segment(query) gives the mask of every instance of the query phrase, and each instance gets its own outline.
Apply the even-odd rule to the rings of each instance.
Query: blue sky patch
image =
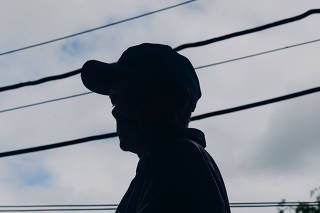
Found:
[[[27,186],[39,186],[48,185],[50,180],[50,176],[48,172],[47,172],[43,169],[37,169],[37,170],[30,172],[27,173],[20,176],[22,185]]]
[[[20,187],[44,186],[45,187],[49,185],[51,181],[51,177],[50,173],[46,170],[41,168],[15,168],[12,172],[5,180],[7,182],[11,185],[16,185]]]
[[[66,42],[66,43],[62,45],[61,50],[72,56],[80,55],[78,54],[82,52],[83,52],[85,48],[84,45],[83,45],[77,40],[72,40],[74,41]]]

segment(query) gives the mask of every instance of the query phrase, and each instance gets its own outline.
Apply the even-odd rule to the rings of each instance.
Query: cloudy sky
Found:
[[[309,191],[320,184],[319,154],[320,146],[320,94],[313,94],[293,100],[194,122],[189,126],[201,129],[206,135],[208,152],[213,156],[220,168],[228,191],[230,202],[245,202],[278,201],[285,197],[288,201],[310,201]],[[0,86],[7,85],[71,71],[80,67],[90,58],[110,62],[116,61],[124,50],[130,46],[145,42],[164,43],[174,47],[184,43],[202,40],[260,25],[296,15],[320,6],[320,0],[270,0],[266,1],[248,0],[237,1],[225,0],[199,0],[187,5],[160,13],[66,40],[0,57]],[[118,139],[114,138],[47,151],[0,159],[0,205],[39,204],[69,204],[118,203],[134,176],[137,160],[135,155],[121,151],[118,145]],[[270,54],[203,69],[197,71],[203,93],[194,115],[257,101],[315,87],[320,85],[320,42]],[[0,52],[6,51],[88,29],[182,2],[177,0],[141,0],[137,1],[121,0],[27,0],[1,0],[0,15],[1,36],[0,41]],[[86,96],[0,114],[0,152],[32,146],[42,145],[115,131],[115,122],[110,114],[111,104],[105,96],[91,94]],[[196,66],[204,65],[292,44],[320,38],[319,15],[314,15],[295,23],[205,46],[181,51]],[[81,83],[79,76],[67,79],[0,93],[0,110],[12,107],[75,94],[88,91]],[[232,209],[234,213],[256,212],[257,209]],[[274,208],[258,209],[261,213],[276,212]]]

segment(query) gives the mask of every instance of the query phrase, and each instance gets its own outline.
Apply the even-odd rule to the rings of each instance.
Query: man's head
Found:
[[[151,142],[161,138],[161,136],[175,130],[187,127],[191,115],[190,104],[191,102],[188,93],[181,88],[175,88],[172,86],[167,85],[167,87],[162,89],[159,84],[151,85],[147,86],[148,90],[146,90],[145,85],[133,85],[125,81],[111,90],[110,99],[114,107],[113,108],[112,113],[117,122],[117,131],[119,135],[121,148],[126,151],[131,151],[137,153],[145,148],[145,142]]]
[[[92,91],[101,94],[108,95],[114,105],[113,114],[117,121],[117,131],[119,134],[121,149],[138,153],[139,146],[145,146],[142,142],[144,138],[152,135],[156,138],[159,133],[166,131],[171,131],[175,129],[187,127],[191,113],[195,109],[196,103],[201,96],[199,81],[191,64],[187,58],[177,53],[169,46],[157,44],[142,44],[140,45],[131,47],[124,52],[117,63],[113,63],[109,64],[96,61],[89,61],[84,64],[81,74],[82,80],[85,86]]]

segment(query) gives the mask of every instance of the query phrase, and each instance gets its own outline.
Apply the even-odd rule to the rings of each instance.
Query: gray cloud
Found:
[[[191,126],[202,129],[206,134],[209,152],[214,156],[225,178],[231,201],[277,201],[284,197],[293,199],[308,199],[308,190],[318,184],[319,174],[315,172],[317,160],[319,115],[318,95],[312,95],[295,101],[263,107],[192,123]],[[187,6],[64,41],[6,56],[0,57],[0,86],[70,71],[80,67],[86,60],[95,59],[110,62],[115,61],[128,46],[144,42],[168,43],[173,46],[217,36],[295,15],[319,6],[318,0],[302,1],[245,1],[197,1]],[[121,152],[116,138],[18,157],[0,159],[0,202],[5,204],[48,203],[99,203],[118,202],[134,175],[137,158],[130,154]],[[202,85],[203,94],[194,115],[264,99],[319,85],[319,43],[285,51],[197,71]],[[55,0],[41,1],[37,0],[25,2],[11,0],[2,3],[0,10],[2,33],[0,44],[3,51],[72,33],[169,5],[179,1],[90,1],[70,0],[59,3]],[[69,100],[12,112],[0,115],[0,150],[7,150],[50,143],[114,131],[115,123],[110,113],[111,106],[104,96],[89,95]],[[317,15],[302,21],[274,29],[182,52],[197,66],[317,38]],[[69,79],[0,94],[0,109],[86,91],[78,76]],[[31,175],[41,170],[49,172],[49,186],[39,184],[22,188],[15,182],[7,183],[8,179],[22,181],[27,174]],[[271,212],[267,209],[260,212]]]
[[[320,102],[319,95],[315,94],[308,97],[301,98],[286,104],[280,104],[272,115],[270,121],[268,128],[261,138],[263,146],[260,146],[256,153],[255,158],[251,161],[257,170],[264,171],[270,171],[278,174],[290,172],[297,173],[301,173],[301,171],[305,171],[318,174],[316,162],[320,160],[319,155],[317,154],[320,147],[320,133],[319,129],[320,123],[320,115],[319,106]]]

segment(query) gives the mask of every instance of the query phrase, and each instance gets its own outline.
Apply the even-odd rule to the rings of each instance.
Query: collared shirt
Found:
[[[230,213],[230,209],[227,194],[223,180],[219,170],[213,159],[205,149],[206,145],[204,134],[199,129],[187,128],[177,134],[173,135],[163,142],[156,145],[140,158],[137,168],[135,177],[132,181],[126,193],[122,199],[117,209],[116,213],[152,213],[177,212],[190,213],[201,212]]]

